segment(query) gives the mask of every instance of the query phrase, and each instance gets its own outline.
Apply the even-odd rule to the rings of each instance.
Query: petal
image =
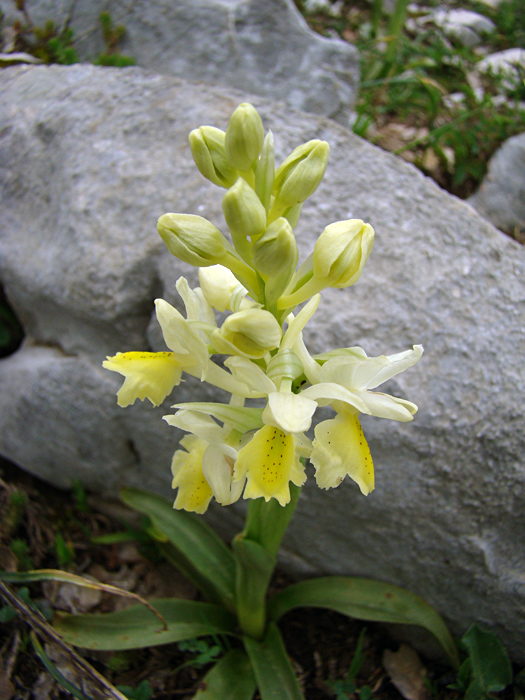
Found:
[[[202,459],[207,446],[206,442],[193,436],[187,436],[180,442],[190,451],[177,450],[174,455],[172,463],[172,472],[173,476],[172,487],[179,490],[174,504],[174,508],[202,514],[206,511],[213,494],[211,489],[203,474],[202,465]]]
[[[329,382],[316,384],[302,391],[300,395],[307,398],[314,400],[320,405],[326,405],[334,401],[341,401],[346,403],[353,407],[362,413],[369,414],[369,410],[361,397],[361,393],[354,392],[336,383]]]
[[[103,368],[117,372],[124,376],[125,380],[117,395],[119,405],[125,407],[133,403],[138,399],[142,401],[148,398],[155,406],[160,405],[163,401],[180,382],[182,370],[180,364],[171,352],[129,352],[125,353],[119,353],[103,362]]]
[[[310,458],[316,470],[316,480],[319,487],[324,489],[336,487],[341,483],[346,475],[355,481],[364,495],[368,495],[374,488],[374,472],[372,458],[357,415],[342,413],[332,419],[321,422],[316,427],[312,453]]]
[[[379,373],[389,366],[388,359],[384,356],[371,358],[349,351],[344,355],[331,358],[322,366],[320,375],[321,381],[338,383],[350,390],[363,389],[367,389]]]
[[[277,427],[287,433],[304,432],[310,428],[312,417],[317,407],[317,403],[310,399],[291,393],[277,392],[273,391],[268,396],[268,404],[264,410],[262,418],[265,424]]]
[[[212,308],[205,298],[200,287],[193,290],[190,288],[187,281],[184,277],[180,277],[176,283],[176,287],[179,294],[183,300],[186,310],[186,316],[189,321],[197,321],[207,323],[216,326],[215,315]]]
[[[407,422],[413,420],[413,416],[417,411],[417,406],[410,401],[391,396],[387,394],[376,392],[365,391],[358,392],[372,415],[378,417],[390,419],[403,422]]]
[[[394,376],[404,371],[415,364],[421,359],[423,352],[423,345],[414,345],[412,350],[408,350],[394,355],[387,356],[388,364],[374,379],[368,383],[367,388],[372,389],[378,386]]]
[[[224,364],[229,368],[235,380],[245,384],[250,390],[258,392],[262,395],[266,395],[275,390],[276,388],[274,383],[258,365],[246,358],[237,356],[231,356],[225,360]]]
[[[157,319],[161,328],[166,345],[171,349],[184,368],[194,366],[198,366],[204,375],[209,361],[209,355],[206,343],[200,336],[198,331],[190,326],[177,310],[161,298],[155,301]]]
[[[241,497],[245,482],[244,478],[235,482],[233,480],[233,472],[234,466],[237,456],[237,452],[234,448],[224,444],[209,445],[204,454],[202,463],[203,473],[213,492],[215,499],[222,505],[229,505],[237,501]]]
[[[303,467],[296,454],[293,435],[287,435],[277,428],[268,425],[259,430],[248,444],[239,451],[234,473],[234,479],[239,480],[246,476],[247,482],[243,498],[256,498],[263,497],[267,502],[272,498],[276,498],[282,507],[290,501],[289,481],[299,486],[302,485],[306,478]]]
[[[191,410],[181,409],[174,415],[163,416],[163,418],[168,424],[193,434],[204,440],[208,443],[222,442],[224,432],[222,427],[217,424],[210,416]]]

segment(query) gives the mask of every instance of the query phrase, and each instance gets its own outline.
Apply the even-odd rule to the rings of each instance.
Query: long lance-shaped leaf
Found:
[[[250,661],[245,652],[240,649],[233,649],[226,654],[206,675],[199,685],[199,690],[192,700],[248,700],[252,699],[256,689],[256,682]]]
[[[281,636],[277,627],[274,623],[270,623],[265,637],[261,642],[249,637],[243,638],[246,650],[250,659],[262,700],[305,700],[286,652]]]
[[[137,594],[127,591],[111,585],[84,578],[80,576],[59,570],[49,569],[42,570],[33,570],[26,572],[10,572],[0,571],[0,580],[15,583],[23,583],[52,580],[58,582],[66,583],[94,590],[99,590],[116,595],[127,597],[139,602],[150,610],[152,614],[158,618],[163,628],[167,630],[167,623],[153,606],[148,601]]]
[[[170,541],[170,545],[164,548],[166,556],[204,595],[211,602],[223,605],[234,613],[235,579],[235,563],[232,552],[223,541],[202,519],[184,511],[174,510],[170,502],[155,494],[131,488],[123,488],[120,493],[121,499],[129,506],[149,516],[155,526]]]
[[[56,613],[53,622],[54,629],[69,643],[79,647],[98,650],[115,651],[161,645],[201,636],[218,634],[235,635],[236,619],[222,607],[209,603],[172,599],[160,599],[153,602],[154,607],[167,622],[167,630],[160,629],[158,621],[143,606],[133,606],[124,610],[105,614],[72,615],[64,613]]]
[[[334,576],[307,580],[293,585],[278,593],[268,604],[268,612],[271,619],[277,620],[288,611],[298,607],[316,607],[327,608],[355,618],[364,620],[418,625],[428,630],[438,640],[454,668],[459,667],[459,658],[455,643],[445,623],[437,611],[420,597],[397,586],[370,579]]]

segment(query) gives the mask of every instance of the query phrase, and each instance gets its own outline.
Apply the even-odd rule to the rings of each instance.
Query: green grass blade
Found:
[[[243,637],[245,648],[250,659],[262,700],[305,700],[287,654],[281,636],[277,627],[274,623],[270,623],[265,637],[261,642],[249,637]]]
[[[220,660],[206,675],[200,685],[201,686],[193,700],[248,700],[252,699],[256,689],[256,683],[251,664],[245,652],[239,649],[233,649]]]
[[[93,700],[78,688],[62,675],[55,665],[46,654],[35,633],[31,632],[30,634],[31,640],[35,653],[46,669],[57,683],[74,697],[78,700]]]
[[[268,611],[271,619],[277,620],[288,611],[298,607],[316,607],[327,608],[361,620],[418,625],[428,630],[439,642],[455,669],[459,666],[458,651],[445,623],[436,610],[420,597],[399,587],[370,579],[333,576],[308,580],[290,586],[279,593],[269,602]]]
[[[184,511],[174,510],[171,503],[158,495],[131,488],[123,488],[120,494],[121,498],[126,505],[150,517],[154,525],[170,542],[169,546],[164,548],[167,558],[212,602],[223,605],[234,612],[235,571],[235,562],[232,552],[218,535],[202,519]]]
[[[218,634],[235,635],[236,619],[223,608],[209,603],[172,599],[160,599],[152,602],[154,607],[166,621],[167,629],[163,630],[158,620],[144,606],[133,606],[121,611],[104,614],[71,615],[64,613],[56,613],[53,623],[54,629],[70,644],[84,648],[100,650],[122,650],[140,648],[171,643],[201,636]]]

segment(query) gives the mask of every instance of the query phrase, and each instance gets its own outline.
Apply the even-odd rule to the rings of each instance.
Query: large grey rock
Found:
[[[525,587],[524,452],[525,250],[479,217],[471,207],[444,192],[409,164],[365,142],[329,120],[291,111],[286,105],[131,69],[123,71],[82,66],[69,67],[11,67],[0,73],[0,134],[3,224],[0,236],[0,279],[29,336],[22,350],[0,362],[0,451],[29,470],[63,486],[79,476],[87,485],[111,493],[118,483],[137,483],[171,496],[169,465],[178,434],[160,419],[171,403],[157,409],[141,404],[119,410],[113,397],[121,381],[100,367],[105,355],[120,350],[161,348],[151,310],[156,295],[175,301],[174,284],[179,274],[195,275],[166,252],[154,229],[158,216],[167,211],[197,213],[222,226],[221,192],[202,178],[193,165],[187,142],[189,130],[204,123],[224,127],[238,102],[251,98],[275,135],[278,163],[294,147],[310,138],[328,139],[333,149],[326,179],[305,207],[297,235],[303,258],[327,223],[355,216],[371,222],[377,232],[375,248],[359,283],[350,289],[327,292],[305,340],[313,351],[359,343],[369,354],[394,353],[421,341],[427,349],[422,362],[390,383],[389,391],[419,403],[420,411],[411,425],[375,419],[363,421],[377,468],[377,489],[365,499],[350,482],[326,493],[309,480],[286,542],[287,563],[296,573],[328,572],[367,575],[406,586],[438,606],[458,633],[475,620],[494,629],[518,659],[523,659]],[[239,523],[243,502],[229,509],[216,508],[210,516],[228,536]],[[189,381],[176,390],[177,401],[208,397],[206,386]]]
[[[229,86],[286,102],[294,108],[331,117],[347,126],[356,98],[359,80],[359,57],[356,48],[341,40],[323,37],[311,31],[291,0],[150,0],[115,0],[110,3],[105,0],[61,0],[27,0],[25,6],[34,24],[41,25],[51,18],[59,27],[68,22],[76,37],[75,46],[82,60],[93,60],[105,49],[99,19],[101,11],[110,10],[114,23],[122,23],[126,30],[123,52],[133,57],[139,66],[164,74],[169,74],[191,80]],[[6,22],[23,19],[11,0],[0,0],[0,9],[6,14]]]
[[[490,160],[487,173],[479,189],[468,201],[479,213],[500,229],[514,236],[525,244],[525,133],[509,138],[498,150]]]

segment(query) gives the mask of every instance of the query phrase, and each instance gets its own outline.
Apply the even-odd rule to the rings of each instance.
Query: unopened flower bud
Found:
[[[229,269],[221,265],[214,265],[207,267],[199,268],[199,280],[203,295],[208,303],[219,312],[223,312],[228,309],[233,310],[232,296],[239,294],[242,298],[248,293]]]
[[[251,245],[247,238],[249,236],[254,241],[265,231],[267,218],[265,209],[255,192],[244,179],[239,178],[224,196],[222,205],[225,218],[230,230],[233,243],[238,253],[247,261],[251,262]]]
[[[181,260],[197,267],[214,265],[221,262],[225,255],[227,242],[222,233],[211,222],[200,216],[185,214],[168,213],[160,217],[157,226],[158,232],[171,253]]]
[[[312,195],[320,183],[325,173],[329,155],[329,146],[327,142],[318,140],[312,140],[295,149],[276,171],[273,192],[276,198],[282,207],[290,207],[303,202]]]
[[[339,288],[350,286],[357,281],[371,252],[374,238],[374,231],[371,225],[357,219],[353,219],[333,223],[326,227],[316,243],[313,252],[313,275],[315,279],[321,282],[326,286]]]
[[[255,170],[255,190],[266,210],[269,209],[275,174],[275,162],[273,134],[270,130],[265,137],[260,157]]]
[[[282,334],[281,327],[273,315],[268,311],[254,308],[244,310],[234,313],[227,317],[221,328],[216,330],[212,334],[212,341],[217,352],[226,354],[242,356],[255,359],[260,358],[279,346]]]
[[[203,126],[198,129],[193,130],[189,136],[190,146],[193,158],[201,174],[215,184],[222,187],[228,188],[235,182],[238,177],[237,171],[231,166],[226,157],[225,142],[225,132],[214,127],[207,126]]]
[[[253,259],[255,267],[264,278],[281,275],[291,268],[292,275],[297,264],[298,252],[295,237],[291,226],[285,218],[280,217],[272,223],[253,246]]]
[[[250,103],[241,103],[231,116],[226,133],[225,145],[227,158],[232,166],[242,171],[248,171],[256,161],[262,149],[264,138],[264,129],[260,115]]]

